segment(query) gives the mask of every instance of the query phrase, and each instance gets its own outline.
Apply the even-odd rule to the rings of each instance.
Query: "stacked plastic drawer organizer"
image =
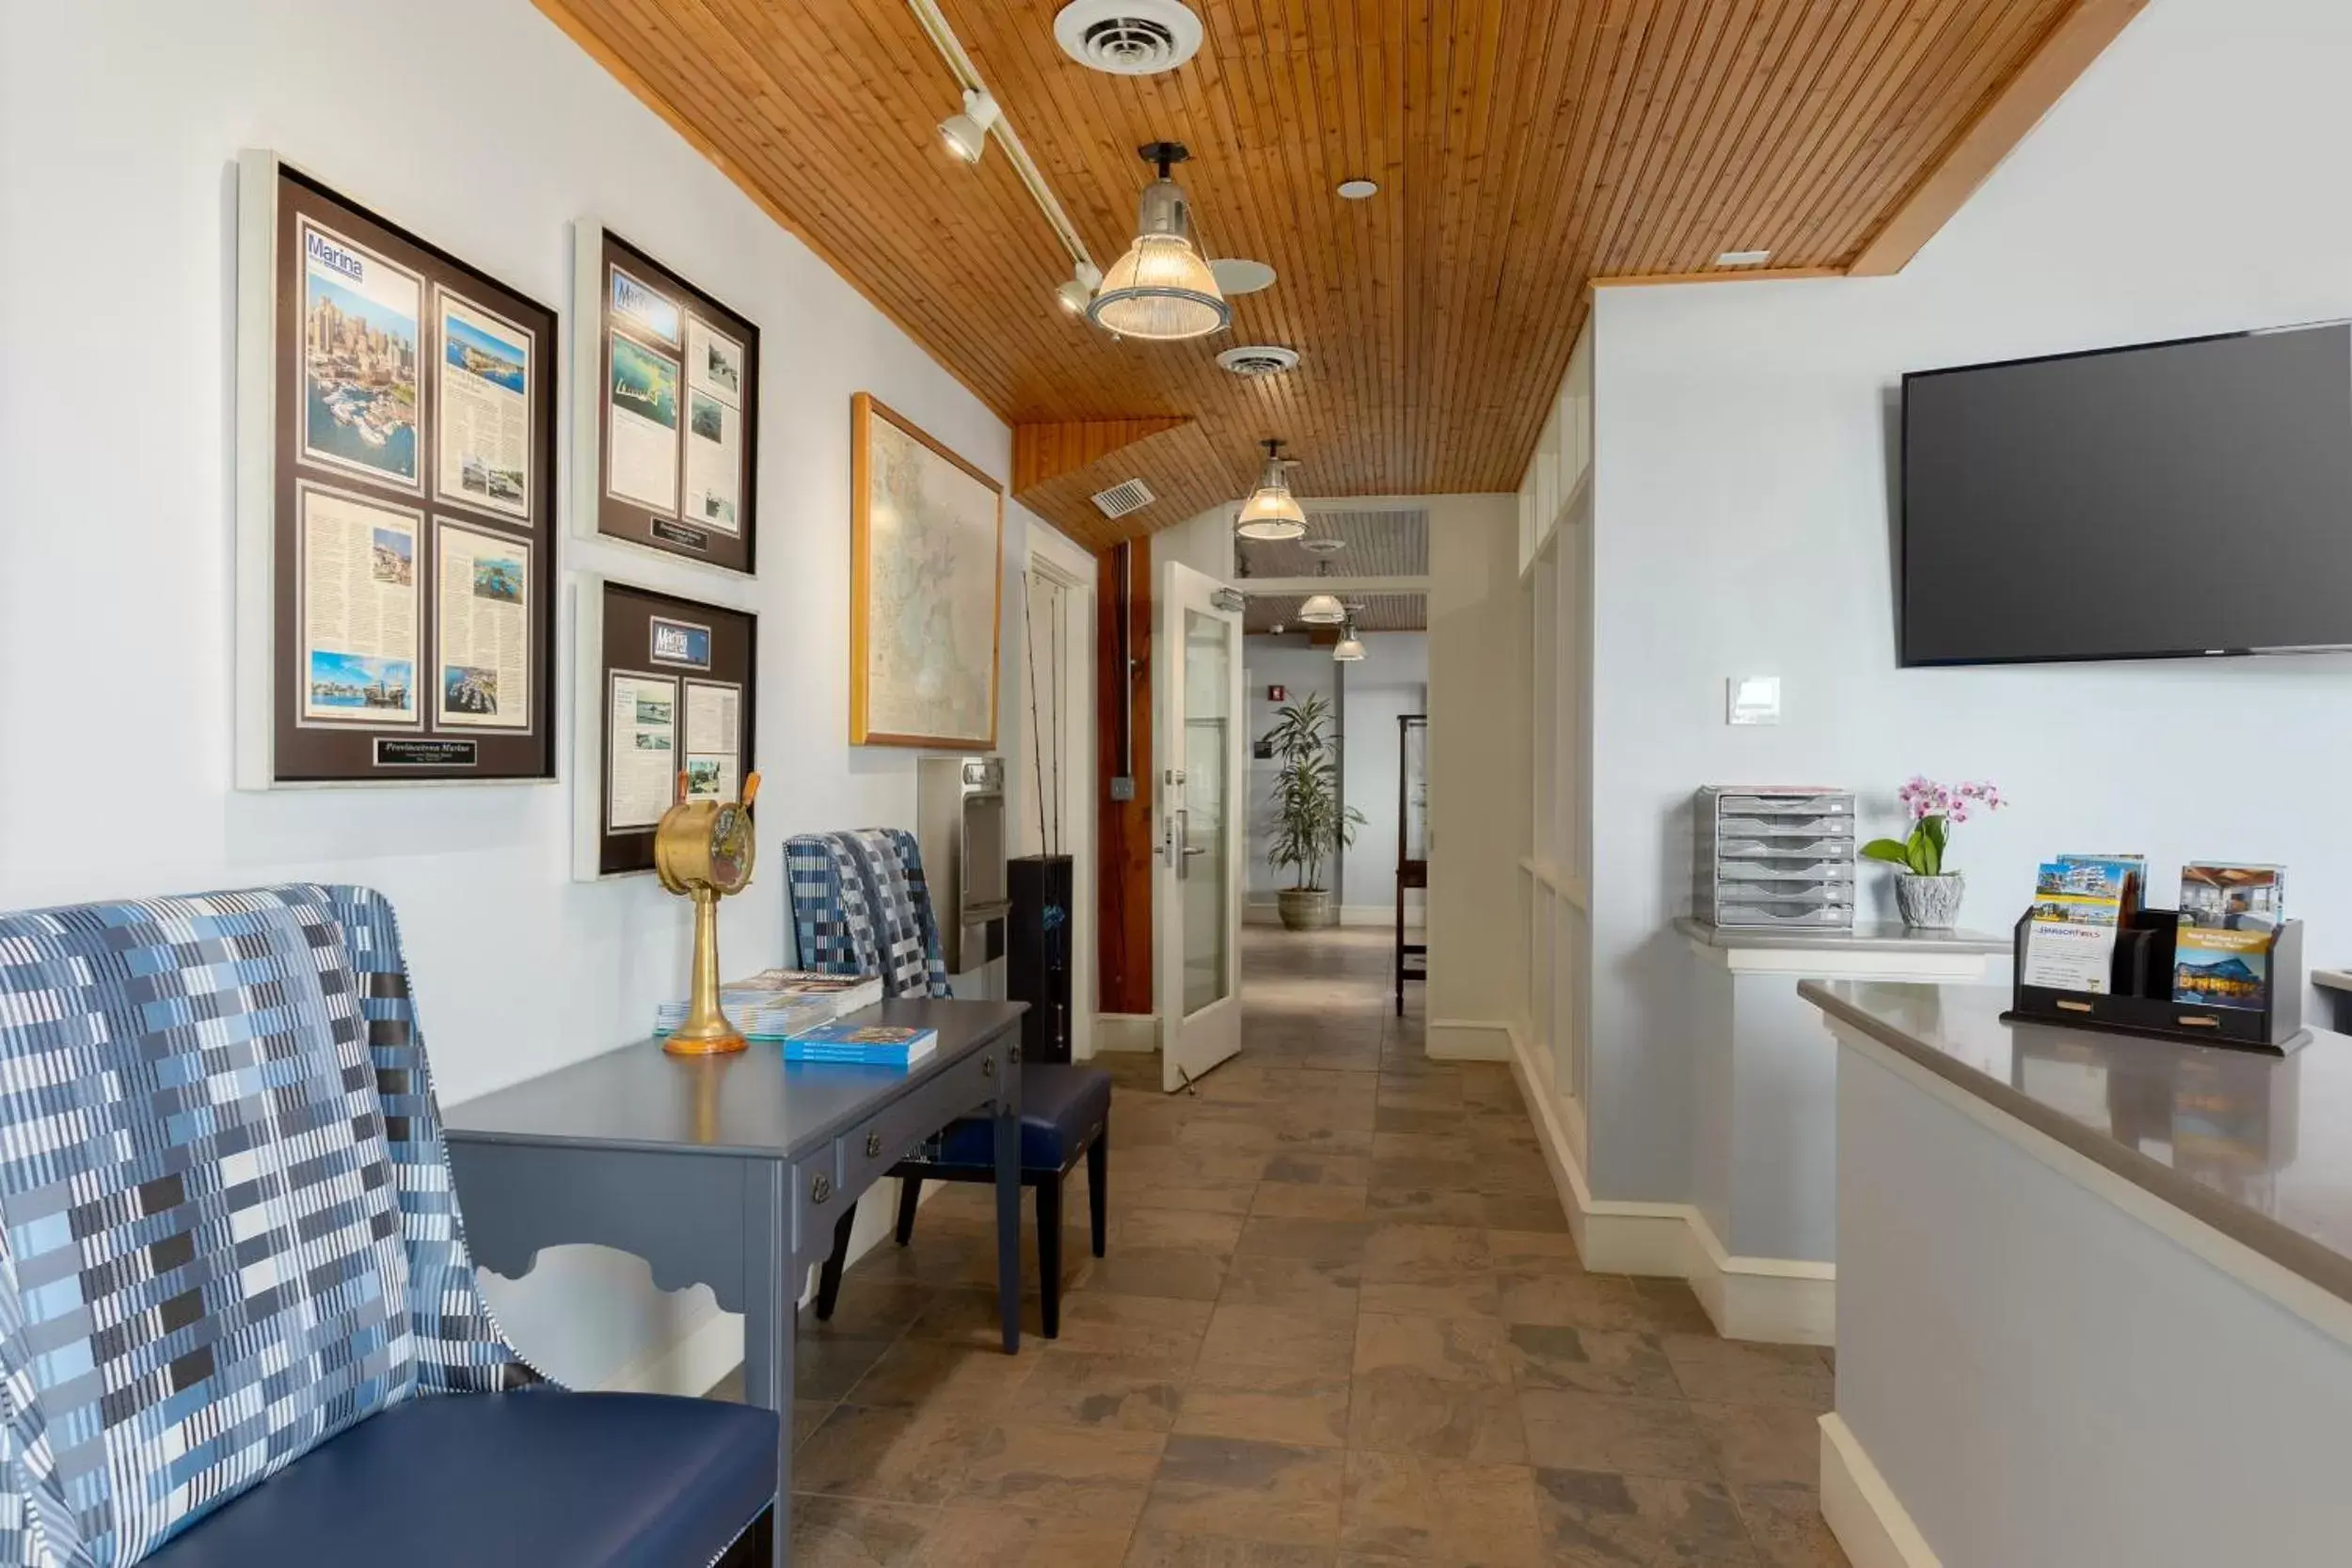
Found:
[[[1699,918],[1726,927],[1850,928],[1854,922],[1856,876],[1855,798],[1851,792],[1809,787],[1725,785],[1700,788],[1694,808],[1693,912]]]

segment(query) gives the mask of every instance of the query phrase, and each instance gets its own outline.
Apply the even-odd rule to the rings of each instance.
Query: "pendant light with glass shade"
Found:
[[[1351,614],[1343,624],[1342,639],[1334,645],[1333,659],[1339,662],[1362,661],[1366,657],[1366,650],[1359,639]]]
[[[1329,594],[1320,592],[1311,594],[1302,603],[1295,616],[1300,623],[1320,626],[1336,626],[1344,624],[1348,619],[1348,612],[1339,598]],[[1317,578],[1323,577],[1327,569],[1327,562],[1317,563]]]
[[[1190,156],[1181,144],[1158,141],[1137,150],[1157,169],[1157,178],[1145,188],[1139,203],[1136,236],[1128,250],[1108,268],[1086,315],[1100,327],[1120,337],[1159,341],[1186,340],[1217,331],[1228,325],[1232,313],[1207,261],[1195,244],[1188,198],[1169,177],[1170,167]]]
[[[1306,516],[1288,487],[1283,471],[1288,461],[1279,455],[1282,440],[1270,438],[1262,442],[1268,454],[1259,488],[1243,503],[1236,520],[1235,534],[1248,540],[1278,542],[1300,539],[1306,532]]]

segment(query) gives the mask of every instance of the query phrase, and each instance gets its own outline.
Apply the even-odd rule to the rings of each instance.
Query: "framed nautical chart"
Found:
[[[863,391],[852,399],[851,743],[984,750],[995,746],[1002,579],[1002,487],[995,480]]]

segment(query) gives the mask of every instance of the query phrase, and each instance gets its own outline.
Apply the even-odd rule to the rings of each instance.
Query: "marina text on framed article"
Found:
[[[238,787],[554,779],[557,726],[554,674],[556,313],[262,150],[239,155],[236,771]]]

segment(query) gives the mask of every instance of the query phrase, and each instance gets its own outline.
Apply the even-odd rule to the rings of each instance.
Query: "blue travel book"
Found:
[[[795,1034],[785,1039],[783,1048],[786,1060],[826,1061],[877,1065],[905,1066],[931,1053],[936,1047],[936,1030],[834,1021]]]

